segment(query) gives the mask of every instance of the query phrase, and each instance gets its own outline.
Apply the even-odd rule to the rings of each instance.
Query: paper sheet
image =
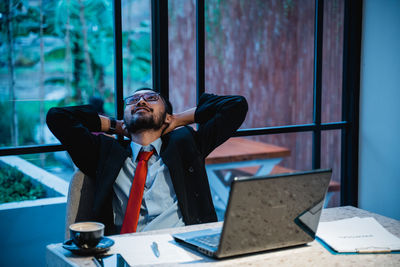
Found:
[[[121,236],[111,237],[115,242],[114,246],[111,249],[110,253],[117,253],[121,254],[128,264],[133,266],[144,265],[153,265],[165,263],[173,263],[192,262],[200,260],[202,258],[190,253],[175,242],[171,235],[167,234],[161,234],[161,235]],[[151,247],[153,242],[157,243],[160,256],[156,257]]]
[[[363,218],[353,217],[353,218],[329,222],[320,222],[318,227],[317,236],[330,246],[330,247],[338,252],[351,252],[368,253],[387,252],[400,250],[400,239],[389,232],[372,217]]]

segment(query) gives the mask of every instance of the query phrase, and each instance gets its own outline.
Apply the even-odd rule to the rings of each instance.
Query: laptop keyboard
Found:
[[[219,244],[220,237],[220,233],[218,233],[216,234],[204,236],[200,236],[193,239],[193,240],[208,246],[213,248],[217,248]]]

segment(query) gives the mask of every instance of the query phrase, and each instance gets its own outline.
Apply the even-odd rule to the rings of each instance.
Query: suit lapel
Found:
[[[183,167],[182,163],[184,159],[182,159],[178,149],[175,145],[171,143],[171,139],[174,138],[173,134],[177,134],[177,130],[161,137],[163,142],[160,155],[164,163],[168,168],[176,196],[178,201],[178,205],[183,216],[185,222],[188,215],[187,206],[186,204],[187,202],[186,190],[184,188],[185,183],[184,182],[184,178]]]
[[[129,146],[125,147],[121,145],[115,140],[111,139],[107,137],[100,140],[104,143],[101,146],[99,166],[96,175],[97,176],[95,184],[96,192],[94,206],[94,210],[95,214],[101,211],[105,201],[110,197],[110,193],[113,189],[113,185],[127,157],[131,155],[131,150]]]

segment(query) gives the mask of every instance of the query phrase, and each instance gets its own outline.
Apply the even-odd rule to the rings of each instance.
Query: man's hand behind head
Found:
[[[120,135],[127,136],[125,137],[131,138],[131,137],[126,128],[125,124],[123,120],[117,120],[116,129],[116,133]]]
[[[196,109],[197,108],[192,108],[190,109],[185,111],[181,113],[173,114],[174,115],[167,114],[166,120],[165,121],[167,125],[162,134],[166,134],[181,126],[183,126],[191,124],[195,122],[194,120],[194,116]]]

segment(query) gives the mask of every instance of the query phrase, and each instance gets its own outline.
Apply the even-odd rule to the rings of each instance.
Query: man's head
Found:
[[[149,88],[141,88],[136,90],[133,95],[125,99],[125,103],[124,122],[129,133],[134,133],[143,130],[157,130],[161,129],[168,124],[173,111],[171,103],[154,90]]]

